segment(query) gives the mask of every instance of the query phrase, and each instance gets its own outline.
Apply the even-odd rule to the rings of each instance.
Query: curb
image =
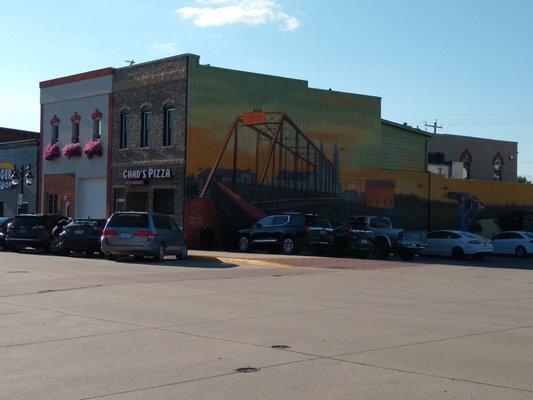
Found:
[[[271,260],[262,260],[251,258],[225,257],[207,256],[190,256],[189,259],[196,261],[201,261],[217,263],[230,264],[264,267],[287,268],[291,268],[293,267],[289,264],[278,262]]]

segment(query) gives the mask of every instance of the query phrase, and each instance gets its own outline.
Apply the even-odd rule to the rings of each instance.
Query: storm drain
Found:
[[[274,345],[270,347],[274,349],[285,350],[290,349],[290,346],[286,345]]]
[[[19,273],[28,273],[31,271],[21,270],[17,270],[13,271],[4,271],[7,273],[17,274],[17,273],[21,274]]]
[[[260,370],[259,368],[251,367],[243,367],[235,370],[235,372],[242,373],[252,373],[259,372]]]

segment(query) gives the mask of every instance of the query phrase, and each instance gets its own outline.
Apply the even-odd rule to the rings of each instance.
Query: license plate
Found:
[[[83,235],[84,231],[82,230],[75,230],[74,234],[75,233],[77,235]]]
[[[132,238],[132,234],[129,234],[123,233],[119,235],[120,238],[125,239],[130,239]]]
[[[326,235],[327,231],[325,230],[321,230],[320,233],[322,235]]]
[[[363,244],[368,244],[368,240],[366,239],[362,239],[361,242]]]

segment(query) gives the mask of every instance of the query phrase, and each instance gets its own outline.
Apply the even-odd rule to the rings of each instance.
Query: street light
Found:
[[[20,214],[22,210],[23,199],[24,187],[25,184],[31,186],[34,182],[34,177],[32,173],[32,167],[30,162],[26,167],[22,164],[17,172],[17,168],[16,163],[12,171],[11,182],[13,187],[19,187],[19,192],[17,204],[17,214]]]

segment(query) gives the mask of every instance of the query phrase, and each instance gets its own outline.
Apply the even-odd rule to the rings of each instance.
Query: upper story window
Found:
[[[146,148],[150,147],[151,143],[152,135],[152,110],[148,107],[143,107],[141,115],[141,139],[140,148]]]
[[[94,112],[90,115],[93,121],[93,127],[92,140],[95,141],[101,139],[101,122],[103,114],[100,112],[98,108],[96,108]]]
[[[51,143],[57,143],[59,139],[59,129],[60,119],[56,116],[58,115],[54,115],[52,119],[50,120],[51,128],[51,140],[50,138]]]
[[[121,112],[120,119],[120,126],[119,147],[120,149],[124,149],[128,147],[129,134],[130,130],[130,116],[129,112],[125,110]]]
[[[72,125],[71,143],[79,143],[80,131],[80,124],[81,116],[75,112],[70,118]]]
[[[173,104],[169,104],[164,107],[164,123],[163,142],[163,146],[171,146],[174,144],[175,122],[176,109]]]

